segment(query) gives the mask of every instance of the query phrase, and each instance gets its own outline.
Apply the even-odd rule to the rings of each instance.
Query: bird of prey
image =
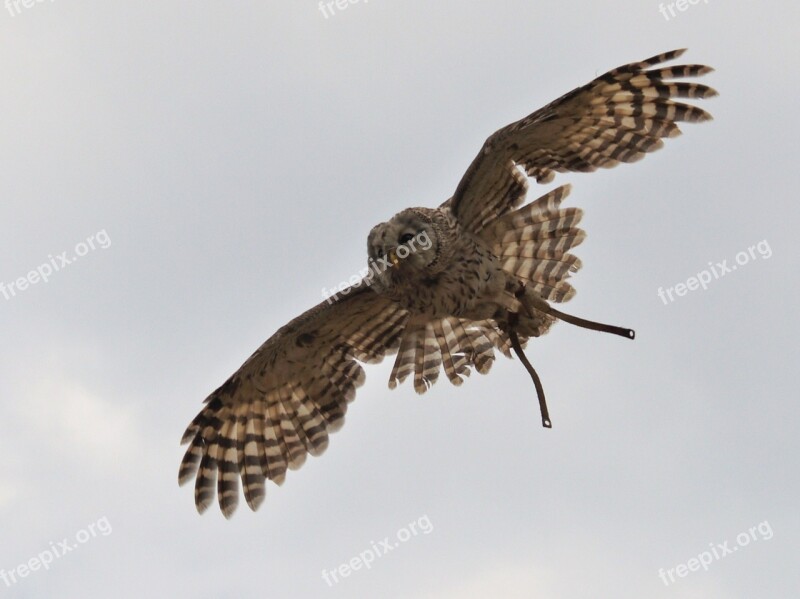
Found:
[[[260,346],[228,380],[208,396],[203,408],[189,425],[181,442],[190,444],[180,466],[179,483],[195,478],[195,505],[201,514],[213,501],[215,488],[221,512],[228,518],[238,505],[240,478],[245,498],[253,511],[264,501],[266,479],[281,485],[287,470],[301,467],[308,453],[317,456],[327,448],[329,434],[341,428],[347,407],[365,378],[361,363],[375,363],[396,352],[389,382],[390,389],[412,375],[415,392],[422,393],[437,380],[441,368],[452,384],[460,385],[473,368],[484,375],[493,363],[495,348],[510,358],[513,349],[534,381],[544,426],[551,426],[541,382],[521,349],[530,338],[545,334],[557,320],[634,339],[633,330],[593,322],[563,313],[551,305],[568,301],[576,292],[567,279],[582,266],[571,250],[584,239],[580,208],[560,206],[570,187],[562,186],[523,206],[530,177],[543,184],[552,181],[555,172],[590,171],[640,159],[680,133],[678,122],[709,121],[710,114],[677,98],[704,99],[717,94],[710,86],[675,80],[710,73],[710,67],[692,64],[668,67],[660,64],[679,57],[685,50],[675,50],[613,69],[489,136],[448,200],[437,208],[409,208],[373,228],[368,237],[368,268],[362,279],[289,322]]]

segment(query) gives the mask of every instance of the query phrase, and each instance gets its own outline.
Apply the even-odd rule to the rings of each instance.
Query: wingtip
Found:
[[[233,515],[238,507],[238,503],[237,498],[232,498],[232,500],[224,501],[219,502],[220,506],[220,510],[222,514],[226,520],[230,520]]]
[[[258,510],[263,503],[266,495],[261,495],[257,496],[247,500],[248,507],[254,512]]]
[[[684,47],[665,52],[660,55],[661,59],[661,62],[665,62],[676,59],[682,56],[689,48]]]

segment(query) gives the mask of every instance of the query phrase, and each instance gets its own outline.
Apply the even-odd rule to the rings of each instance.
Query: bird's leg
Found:
[[[528,315],[533,318],[531,308],[538,310],[559,319],[579,327],[617,335],[630,339],[635,339],[635,331],[631,329],[596,322],[585,319],[564,313],[552,307],[544,300],[535,296],[526,295],[524,283],[520,285],[515,293],[515,297],[520,300]]]
[[[537,393],[540,409],[543,427],[548,428],[552,428],[552,424],[550,419],[545,397],[544,390],[538,375],[524,353],[521,346],[517,335],[516,328],[519,318],[519,314],[515,312],[508,312],[507,318],[508,326],[508,332],[512,347],[530,375],[534,383]]]

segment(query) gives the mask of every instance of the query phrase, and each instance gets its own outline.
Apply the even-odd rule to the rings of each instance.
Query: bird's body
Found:
[[[523,206],[529,177],[548,183],[558,171],[589,171],[639,159],[679,133],[677,121],[697,122],[710,119],[707,112],[672,98],[706,98],[716,93],[705,85],[665,80],[702,75],[712,70],[701,65],[649,68],[683,53],[675,51],[614,69],[490,136],[462,178],[453,196],[437,208],[409,208],[373,228],[368,237],[369,263],[385,265],[334,299],[317,305],[277,331],[229,379],[206,399],[206,405],[186,430],[182,441],[189,443],[178,477],[181,483],[196,475],[195,500],[199,512],[209,507],[216,486],[221,511],[228,517],[237,505],[240,479],[250,508],[255,509],[265,497],[265,479],[281,484],[288,468],[299,468],[308,454],[319,455],[328,445],[328,434],[341,427],[347,405],[365,379],[361,363],[373,363],[397,352],[389,383],[391,389],[411,375],[418,394],[436,382],[441,369],[455,386],[474,369],[486,374],[494,359],[495,348],[510,357],[513,349],[535,382],[544,426],[551,426],[541,383],[521,349],[527,340],[545,334],[557,320],[633,338],[631,330],[592,322],[562,313],[551,304],[567,302],[576,292],[568,280],[582,265],[571,251],[584,239],[579,208],[560,206],[571,188],[562,186]]]
[[[371,290],[390,299],[409,312],[410,318],[429,320],[453,316],[481,320],[493,316],[491,300],[503,290],[507,277],[497,258],[482,239],[462,229],[448,207],[436,209],[417,208],[404,211],[374,228],[367,245],[380,244],[383,256],[400,246],[397,232],[411,228],[415,237],[428,226],[437,241],[429,250],[418,249],[410,251],[409,255],[417,254],[426,260],[422,265],[407,259],[399,260],[383,273],[384,285],[372,284]]]

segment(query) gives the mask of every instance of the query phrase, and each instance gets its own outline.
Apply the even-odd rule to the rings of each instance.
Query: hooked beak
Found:
[[[396,253],[395,249],[393,249],[388,251],[387,256],[389,260],[393,265],[393,266],[397,266],[399,263],[399,259]]]

